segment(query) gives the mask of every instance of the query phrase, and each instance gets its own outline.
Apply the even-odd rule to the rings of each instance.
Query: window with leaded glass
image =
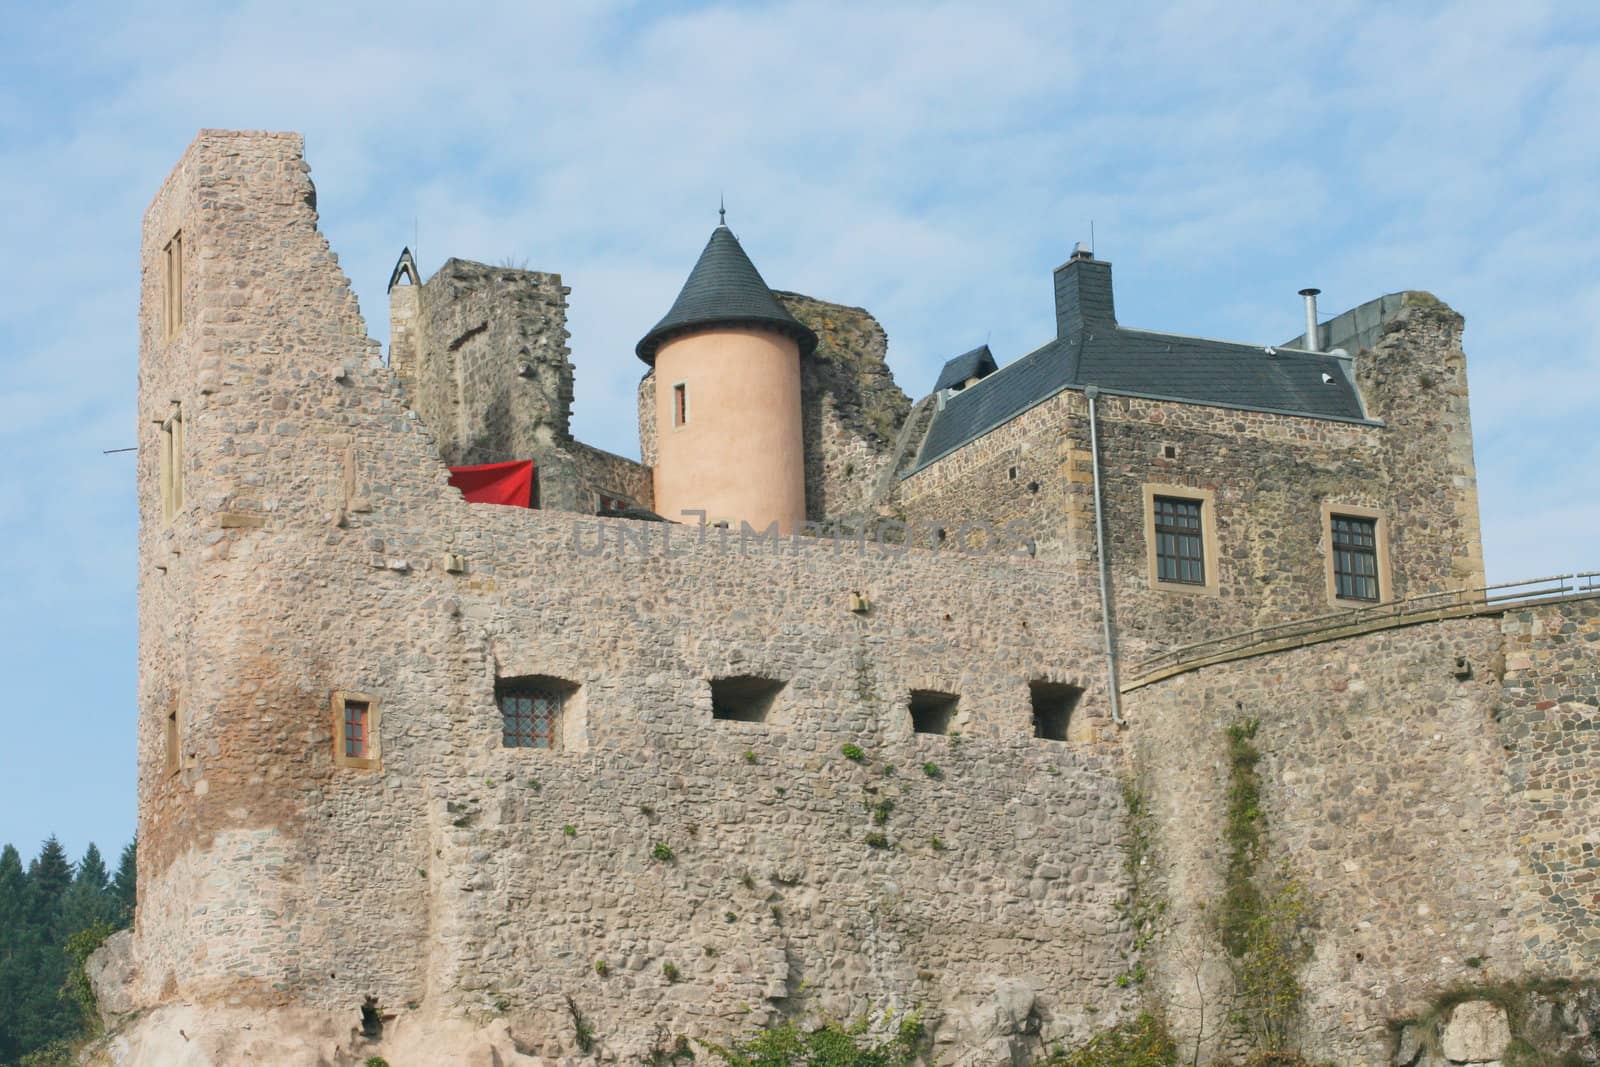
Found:
[[[1202,528],[1201,501],[1174,497],[1156,496],[1154,502],[1157,577],[1158,581],[1197,585],[1205,585],[1204,546]]]
[[[332,694],[333,753],[336,765],[348,768],[375,770],[380,768],[380,724],[378,699],[372,695],[339,689]]]
[[[497,700],[502,718],[502,741],[504,747],[550,749],[558,748],[562,711],[569,691],[562,686],[542,680],[502,682],[497,688]]]
[[[344,754],[347,759],[370,759],[370,704],[365,701],[347,699],[344,703],[343,728],[343,740]]]
[[[1376,519],[1333,514],[1330,518],[1335,590],[1336,598],[1375,602],[1380,601]]]

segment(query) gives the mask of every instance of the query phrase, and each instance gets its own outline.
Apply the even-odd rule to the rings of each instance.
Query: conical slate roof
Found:
[[[803,357],[816,349],[817,335],[797,320],[778,302],[733,234],[725,225],[719,225],[713,232],[705,248],[670,310],[636,346],[636,354],[647,363],[653,363],[658,347],[683,333],[711,326],[753,326],[771,329],[797,339]]]

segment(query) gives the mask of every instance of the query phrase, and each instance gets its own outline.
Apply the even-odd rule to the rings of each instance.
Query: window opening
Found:
[[[909,707],[914,732],[922,734],[948,734],[956,712],[959,699],[957,695],[933,691],[913,690],[910,694]]]
[[[184,448],[183,416],[181,404],[173,402],[170,413],[160,424],[159,456],[158,460],[163,521],[169,521],[182,509],[184,496],[184,472],[183,468]]]
[[[346,699],[344,703],[343,726],[343,745],[345,757],[349,759],[370,759],[370,704],[366,701]]]
[[[711,680],[713,720],[759,723],[766,722],[776,698],[785,685],[784,681],[755,676],[737,676]]]
[[[552,677],[540,676],[503,681],[496,685],[496,700],[502,716],[502,745],[508,748],[528,748],[552,750],[560,747],[562,721],[568,700],[577,687],[571,683]]]
[[[1157,580],[1197,585],[1205,585],[1203,541],[1201,521],[1201,501],[1157,495],[1154,500],[1157,570]]]
[[[183,243],[181,230],[172,237],[163,252],[163,326],[164,338],[169,339],[178,333],[183,323]]]
[[[1380,599],[1377,552],[1376,519],[1333,514],[1330,519],[1334,564],[1335,594],[1337,598],[1376,602]]]
[[[687,423],[687,390],[686,383],[678,383],[673,386],[673,425],[679,428]]]
[[[1058,741],[1066,741],[1072,715],[1083,693],[1082,687],[1045,681],[1032,681],[1029,686],[1035,738]]]
[[[165,761],[166,769],[169,774],[176,774],[181,768],[181,735],[178,716],[178,708],[175,703],[168,711],[164,724],[165,738]]]

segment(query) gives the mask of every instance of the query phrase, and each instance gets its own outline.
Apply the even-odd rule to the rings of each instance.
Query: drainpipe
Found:
[[[1096,402],[1100,392],[1096,386],[1090,384],[1084,390],[1088,403],[1088,419],[1090,427],[1097,548],[1099,567],[1100,591],[1112,720],[1119,727],[1126,726],[1121,711],[1117,650],[1110,611],[1110,584],[1109,565],[1106,549],[1105,526],[1100,469],[1101,465],[1098,446]]]

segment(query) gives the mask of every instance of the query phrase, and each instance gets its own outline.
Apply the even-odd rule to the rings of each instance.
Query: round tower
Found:
[[[638,357],[654,367],[657,451],[653,472],[655,510],[668,519],[681,520],[685,511],[705,511],[707,523],[725,522],[737,530],[743,521],[762,531],[775,521],[781,534],[791,534],[805,519],[805,479],[802,429],[800,361],[814,351],[818,338],[778,302],[726,224],[717,226],[671,309],[636,346]]]

